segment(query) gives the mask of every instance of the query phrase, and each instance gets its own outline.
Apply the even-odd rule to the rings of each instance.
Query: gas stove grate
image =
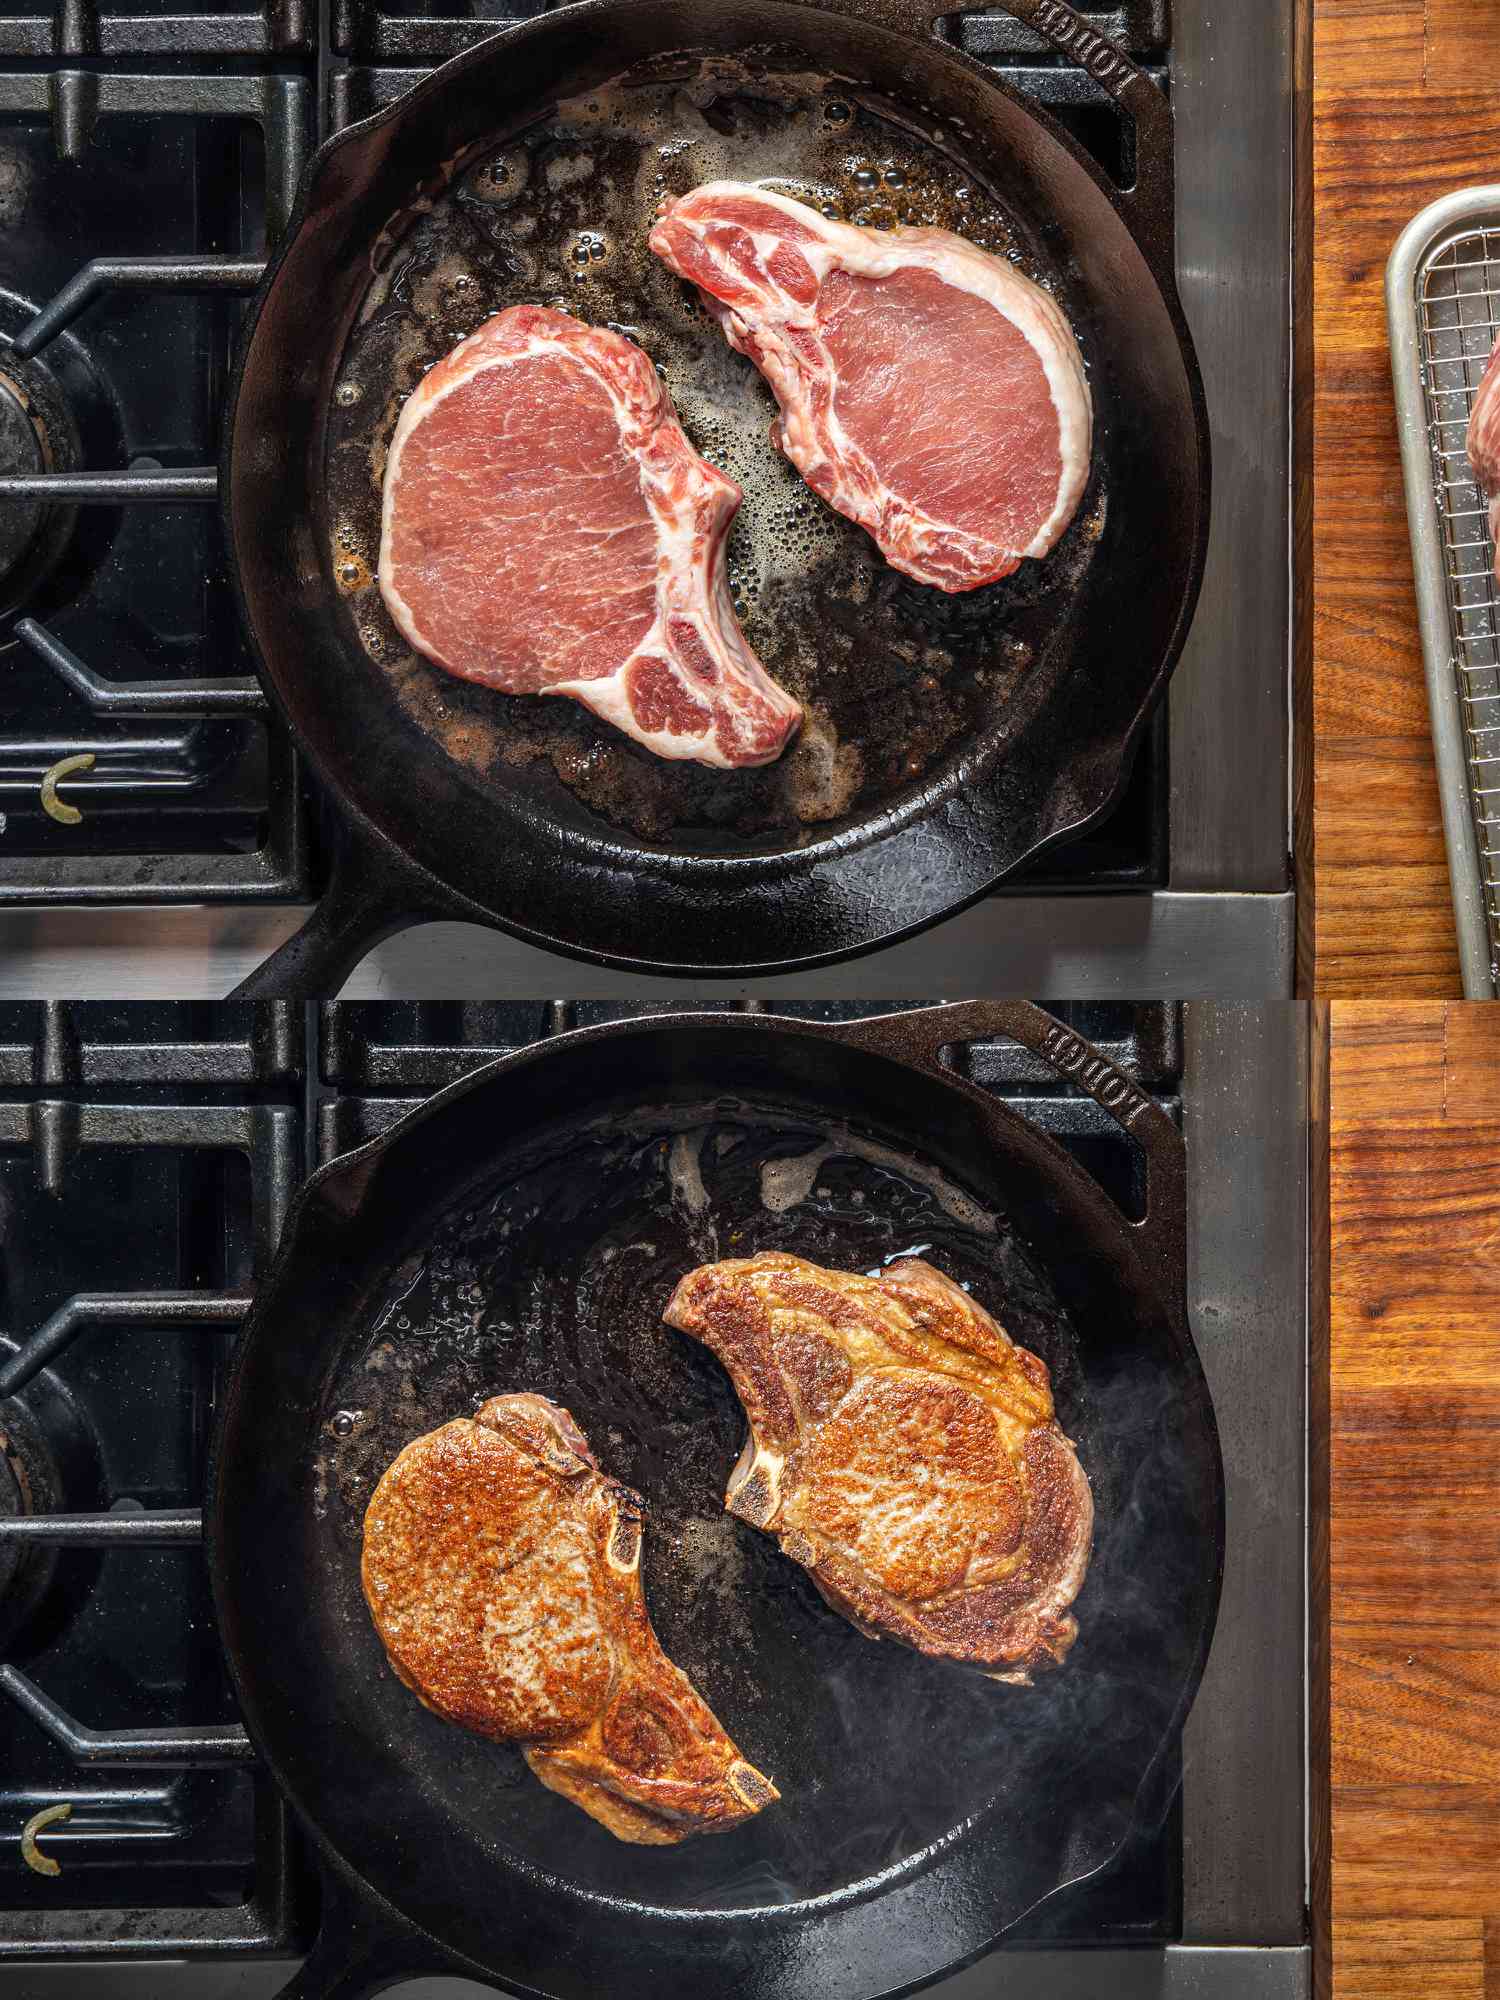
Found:
[[[0,18],[0,57],[53,58],[195,56],[246,57],[301,54],[311,50],[316,12],[299,0],[268,0],[256,10],[232,11],[201,5],[191,14],[163,8],[125,10],[101,6],[97,0],[57,0],[50,12],[22,13]]]
[[[682,1011],[676,1003],[556,1002],[331,1002],[319,1014],[320,1080],[329,1093],[317,1108],[316,1131],[319,1162],[379,1135],[431,1093],[460,1079],[485,1064],[571,1028]],[[1135,1149],[1104,1109],[1029,1051],[1009,1041],[971,1044],[961,1055],[965,1073],[1075,1148],[1095,1170],[1113,1157],[1120,1167],[1109,1190],[1128,1203],[1140,1200]],[[1170,1004],[1051,1003],[1050,1010],[1178,1116],[1182,1061],[1180,1012]],[[846,1020],[923,1003],[778,1002],[774,1012],[810,1020]],[[694,1003],[694,1012],[766,1011],[763,1002]]]
[[[0,292],[0,394],[7,426],[0,496],[1,609],[15,619],[0,636],[12,695],[0,742],[0,903],[296,899],[312,889],[311,837],[303,781],[285,732],[269,717],[237,624],[217,519],[217,427],[233,329],[227,303],[259,282],[263,243],[284,229],[314,129],[314,83],[304,68],[256,73],[178,69],[157,75],[101,60],[157,42],[175,55],[236,53],[249,16],[99,16],[69,3],[56,23],[0,21],[0,51],[79,57],[80,66],[0,70],[0,201],[11,200],[9,282],[34,293]],[[307,46],[292,13],[275,7],[262,20],[268,47]],[[16,414],[56,410],[50,428]]]
[[[199,1550],[207,1433],[230,1350],[304,1169],[304,1019],[301,1009],[57,1004],[0,1008],[0,1466],[0,1616],[5,1622],[0,1670],[0,1839],[39,1828],[38,1854],[61,1871],[51,1878],[21,1870],[0,1898],[0,1960],[292,1953],[302,1946],[306,1885],[284,1805],[238,1724],[212,1630]]]
[[[548,12],[547,0],[442,0],[421,0],[403,12],[395,12],[374,0],[333,0],[332,45],[335,53],[367,61],[434,64],[472,47],[501,25]],[[1170,36],[1169,0],[1123,0],[1123,4],[1101,7],[1080,6],[1077,10],[1092,26],[1144,60],[1164,53]],[[1034,58],[1048,53],[1047,42],[1002,13],[983,13],[952,17],[951,33],[970,53],[989,58]]]

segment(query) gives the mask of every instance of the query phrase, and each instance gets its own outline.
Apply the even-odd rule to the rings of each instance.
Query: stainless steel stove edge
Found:
[[[1174,0],[1172,90],[1176,122],[1177,262],[1179,289],[1203,370],[1213,442],[1212,530],[1203,593],[1170,693],[1171,787],[1171,887],[1178,891],[1217,889],[1275,893],[1290,881],[1291,618],[1294,0],[1262,0],[1254,6],[1213,6],[1206,0]]]
[[[1226,1482],[1226,1558],[1219,1620],[1202,1684],[1183,1736],[1183,1935],[1197,1945],[1300,1945],[1307,1936],[1306,1810],[1307,1502],[1310,1018],[1305,1005],[1265,1006],[1188,1006],[1184,1018],[1183,1126],[1188,1148],[1188,1310],[1218,1419]]]
[[[983,1960],[932,1990],[947,2000],[1096,2000],[1107,1994],[1111,2000],[1307,2000],[1311,1992],[1311,1952],[1307,1946],[1251,1948],[1180,1945],[1157,1948],[1081,1951],[1029,1950]],[[162,2000],[166,1994],[181,2000],[273,2000],[295,1970],[294,1960],[218,1966],[161,1960],[133,1965],[0,1967],[0,1994],[7,2000]],[[400,2000],[485,2000],[494,1990],[466,1980],[423,1977],[400,1987]]]
[[[344,990],[348,998],[461,1000],[563,993],[578,999],[820,998],[894,999],[1046,994],[1056,999],[1116,998],[1138,1001],[1192,997],[1240,1000],[1289,998],[1293,988],[1294,900],[1292,894],[1157,893],[989,899],[927,932],[865,959],[776,978],[722,981],[647,977],[574,962],[498,932],[453,923],[413,928],[371,951]],[[219,999],[257,968],[303,921],[305,906],[197,906],[182,908],[42,908],[0,910],[0,1000],[50,997]]]

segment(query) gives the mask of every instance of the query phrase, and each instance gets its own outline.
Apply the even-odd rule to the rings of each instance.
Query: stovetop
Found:
[[[586,1022],[637,1010],[617,1003],[244,1006],[0,1006],[0,1842],[18,1859],[0,1875],[0,1992],[271,1993],[277,1978],[246,1959],[295,1957],[313,1923],[314,1879],[282,1805],[239,1730],[217,1648],[198,1547],[207,1437],[229,1350],[294,1191],[310,1167],[382,1131],[420,1099],[496,1054]],[[1190,1150],[1191,1309],[1223,1432],[1229,1491],[1229,1567],[1219,1633],[1182,1749],[1183,1788],[1168,1824],[1101,1881],[1056,1900],[1015,1935],[1006,1986],[1052,1992],[1082,1945],[1131,1982],[1149,1962],[1169,1992],[1211,1970],[1225,1990],[1304,1991],[1301,1722],[1305,1139],[1301,1010],[1099,1005],[1056,1008],[1183,1122]],[[1137,1151],[1104,1111],[1012,1043],[973,1048],[969,1074],[1056,1135],[1129,1214],[1143,1205]],[[129,1964],[191,1956],[177,1983],[126,1988]],[[24,1828],[64,1805],[69,1816],[37,1830],[43,1874],[19,1863]],[[843,1018],[870,1007],[810,1003],[786,1011]],[[988,1990],[975,1970],[949,1983],[955,2000]]]
[[[235,327],[308,152],[319,138],[393,100],[431,67],[506,22],[541,11],[541,0],[417,0],[400,16],[368,0],[334,0],[326,15],[287,0],[246,12],[168,12],[169,0],[117,14],[86,0],[59,0],[55,16],[0,14],[0,343],[0,490],[0,814],[0,992],[223,993],[289,930],[324,878],[317,815],[282,728],[266,713],[229,596],[213,469]],[[1212,20],[1207,0],[1130,0],[1085,13],[1157,75],[1177,107],[1180,279],[1204,368],[1216,434],[1216,536],[1195,637],[1115,809],[1095,831],[1046,855],[977,911],[938,928],[915,960],[899,946],[843,969],[831,991],[888,995],[966,988],[963,967],[1002,962],[1010,991],[1065,965],[1068,992],[1289,991],[1291,928],[1287,867],[1287,460],[1290,0]],[[1050,108],[1115,178],[1133,178],[1134,129],[1108,94],[1005,17],[979,14],[950,25],[955,40]],[[538,991],[555,984],[556,959],[497,934],[462,932],[452,954],[410,937],[379,948],[353,993]],[[645,984],[605,973],[593,991],[647,991]]]
[[[68,1805],[63,1869],[50,1878],[16,1865],[0,1875],[0,1958],[39,1945],[97,1950],[145,1909],[165,1950],[242,1945],[287,1950],[295,1940],[284,1813],[268,1781],[249,1763],[217,1648],[198,1543],[207,1431],[227,1355],[304,1169],[304,1045],[300,1014],[222,1010],[194,1021],[189,1009],[0,1009],[0,1490],[0,1520],[9,1536],[46,1519],[47,1542],[0,1539],[0,1680],[0,1838],[13,1852],[33,1814]],[[59,1515],[74,1539],[54,1544]]]
[[[232,73],[229,62],[145,67],[114,52],[154,38],[121,36],[120,19],[59,23],[60,51],[78,64],[21,65],[12,52],[35,44],[35,21],[0,20],[0,331],[0,470],[62,484],[63,496],[0,504],[0,652],[7,694],[0,730],[0,905],[42,895],[134,901],[188,895],[231,899],[304,894],[313,882],[307,818],[290,749],[253,685],[228,584],[212,474],[234,330],[234,299],[254,284],[267,231],[280,228],[312,136],[314,81],[304,74]],[[64,766],[50,804],[43,781]]]

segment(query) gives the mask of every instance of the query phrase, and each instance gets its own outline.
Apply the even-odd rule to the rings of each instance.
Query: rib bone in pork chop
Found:
[[[750,1421],[750,1437],[726,1491],[728,1510],[775,1535],[784,1551],[810,1572],[826,1600],[872,1636],[893,1636],[918,1650],[981,1667],[998,1679],[1026,1682],[1032,1670],[1061,1662],[1078,1633],[1069,1608],[1081,1587],[1090,1555],[1093,1511],[1088,1479],[1055,1419],[1047,1369],[959,1287],[922,1260],[904,1259],[876,1278],[827,1270],[784,1253],[699,1267],[680,1282],[664,1317],[703,1342],[723,1361]]]
[[[712,181],[672,203],[651,233],[650,246],[672,269],[698,286],[730,343],[758,366],[781,405],[777,442],[811,487],[840,512],[867,528],[892,566],[917,580],[956,593],[994,581],[1053,549],[1075,513],[1089,476],[1093,412],[1082,360],[1066,318],[1052,298],[1005,262],[948,231],[923,227],[883,231],[830,221],[802,203],[740,183]]]
[[[1496,342],[1475,400],[1467,435],[1467,453],[1476,481],[1488,500],[1491,537],[1497,548],[1497,577],[1500,577],[1500,341]]]
[[[637,1495],[603,1475],[569,1413],[537,1394],[492,1398],[471,1418],[457,1419],[407,1445],[380,1478],[365,1515],[362,1578],[367,1602],[396,1674],[438,1715],[490,1738],[521,1743],[532,1772],[625,1841],[662,1845],[736,1825],[779,1797],[773,1785],[743,1758],[684,1674],[665,1657],[649,1622],[640,1577],[643,1507]]]
[[[736,483],[695,454],[648,356],[623,337],[546,308],[518,305],[493,317],[431,369],[407,401],[395,431],[385,471],[378,583],[393,619],[413,646],[456,675],[511,693],[570,695],[660,756],[731,768],[776,758],[800,724],[801,706],[771,679],[738,628],[725,577],[724,543],[742,497]]]

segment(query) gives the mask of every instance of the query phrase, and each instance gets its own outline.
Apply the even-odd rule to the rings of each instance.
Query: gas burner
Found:
[[[8,1435],[0,1432],[0,1518],[13,1519],[34,1515],[37,1511],[34,1483],[30,1467]],[[0,1599],[7,1595],[26,1559],[22,1544],[0,1544]]]
[[[44,1437],[21,1405],[8,1401],[0,1418],[0,1518],[15,1519],[54,1511],[60,1487],[56,1466]],[[0,1641],[7,1642],[19,1630],[41,1599],[56,1567],[57,1550],[43,1545],[3,1539],[0,1543]]]
[[[0,474],[19,474],[75,470],[81,463],[80,443],[72,415],[55,381],[39,363],[6,354],[0,360]],[[27,601],[56,564],[68,542],[77,511],[31,498],[0,504],[0,616],[8,616]]]
[[[27,1518],[96,1505],[101,1488],[98,1449],[80,1409],[50,1370],[42,1370],[26,1387],[24,1395],[0,1398],[0,1520]],[[0,1649],[8,1653],[21,1633],[34,1637],[37,1616],[48,1597],[61,1553],[55,1545],[0,1537]],[[0,1338],[0,1374],[17,1350],[14,1341]]]
[[[120,422],[114,399],[82,344],[70,335],[50,343],[45,358],[17,356],[10,342],[35,313],[31,304],[13,294],[0,292],[0,474],[62,473],[116,461],[121,449]],[[0,500],[0,621],[7,623],[24,607],[50,610],[79,593],[109,549],[117,523],[113,510],[94,508],[84,510],[39,499]]]

